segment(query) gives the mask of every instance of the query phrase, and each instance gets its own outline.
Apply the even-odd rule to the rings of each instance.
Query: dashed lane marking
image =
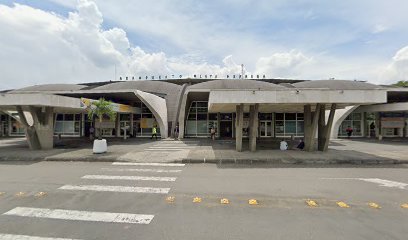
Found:
[[[172,167],[181,167],[185,166],[185,164],[171,163],[141,163],[123,162],[113,162],[112,165],[129,166],[155,166]]]
[[[19,192],[14,195],[17,197],[22,197],[26,196],[26,193],[24,192]]]
[[[408,209],[408,203],[404,203],[406,204],[403,204],[402,203],[401,208]]]
[[[220,201],[221,204],[229,204],[230,203],[228,199],[224,198],[223,197]]]
[[[194,197],[193,199],[193,203],[201,203],[202,202],[202,198],[198,197]]]
[[[80,239],[62,238],[57,238],[41,237],[35,236],[23,235],[5,234],[0,234],[0,239],[5,240],[78,240]]]
[[[168,196],[166,199],[167,202],[172,203],[175,201],[175,197],[173,196]]]
[[[248,199],[248,204],[251,205],[258,205],[259,204],[257,200],[255,199],[250,199],[249,201]]]
[[[107,171],[128,172],[146,172],[163,173],[178,173],[182,171],[183,170],[176,170],[158,169],[124,169],[106,168],[102,168],[103,171]]]
[[[43,197],[47,195],[47,193],[45,192],[39,192],[34,195],[37,197]]]
[[[172,182],[176,181],[176,177],[158,177],[138,176],[120,176],[102,175],[86,175],[81,178],[83,179],[89,179],[108,180],[125,180],[144,181],[161,181]]]
[[[162,188],[144,187],[140,187],[118,186],[96,185],[65,185],[57,189],[64,190],[72,190],[89,191],[110,192],[116,192],[137,193],[148,193],[167,194],[170,190],[170,188]]]
[[[377,203],[371,202],[370,203],[369,201],[368,206],[375,209],[381,209],[381,205],[380,207]]]
[[[71,210],[55,209],[39,208],[35,208],[17,207],[3,214],[4,215],[8,215],[26,217],[40,218],[59,219],[64,220],[87,221],[99,222],[120,223],[144,224],[148,224],[153,220],[154,215],[135,214],[123,213],[97,212],[83,211]]]
[[[335,203],[337,204],[337,205],[342,208],[350,208],[350,206],[344,202],[340,201]]]
[[[312,200],[306,200],[307,205],[310,207],[318,207],[318,205],[316,201]]]

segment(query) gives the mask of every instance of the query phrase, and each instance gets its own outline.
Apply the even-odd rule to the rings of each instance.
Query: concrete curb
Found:
[[[257,165],[275,165],[279,164],[300,165],[333,165],[337,164],[340,165],[344,164],[353,165],[389,165],[404,164],[408,164],[408,160],[397,160],[365,159],[345,160],[341,159],[327,160],[318,159],[314,160],[290,159],[181,159],[183,160],[174,161],[175,163],[204,164],[202,163],[217,164],[234,164]]]

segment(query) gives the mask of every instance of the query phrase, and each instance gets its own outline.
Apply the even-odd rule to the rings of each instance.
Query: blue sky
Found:
[[[355,79],[378,83],[389,83],[408,79],[408,30],[406,26],[408,2],[403,0],[375,1],[368,0],[352,1],[297,0],[293,1],[243,0],[211,0],[207,1],[185,0],[128,1],[120,0],[82,0],[8,1],[0,0],[0,26],[9,37],[0,40],[0,62],[10,66],[10,70],[3,73],[3,79],[17,80],[4,84],[11,88],[27,85],[62,81],[77,82],[110,80],[115,64],[119,75],[139,75],[180,74],[184,75],[216,73],[220,75],[239,72],[240,64],[244,64],[247,72],[265,74],[270,78],[335,79]],[[25,69],[25,75],[17,78],[11,70]],[[38,67],[56,63],[60,64],[49,71]],[[15,57],[16,49],[23,49],[24,54]],[[22,41],[30,31],[30,43]],[[29,63],[25,59],[38,59],[39,62]],[[28,47],[35,42],[35,49]],[[31,29],[34,23],[38,31]]]

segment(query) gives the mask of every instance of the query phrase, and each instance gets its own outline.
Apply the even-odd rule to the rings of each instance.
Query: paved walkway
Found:
[[[235,152],[234,140],[218,140],[213,142],[208,139],[188,139],[181,141],[177,141],[170,139],[156,141],[148,139],[108,139],[108,152],[104,154],[92,154],[92,143],[86,139],[65,139],[56,142],[56,148],[48,151],[30,151],[23,138],[2,138],[0,142],[0,161],[13,161],[17,160],[32,161],[119,161],[142,162],[193,162],[198,163],[202,162],[219,163],[287,163],[302,164],[314,163],[321,164],[328,163],[335,164],[340,163],[363,164],[385,164],[408,163],[408,140],[385,140],[381,141],[368,139],[344,140],[336,140],[331,142],[328,152],[307,152],[295,150],[281,151],[277,149],[279,143],[275,141],[261,141],[258,145],[258,151],[254,152],[248,151],[248,143],[244,142],[243,146],[244,152]]]

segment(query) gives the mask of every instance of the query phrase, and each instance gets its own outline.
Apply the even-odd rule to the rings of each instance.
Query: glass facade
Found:
[[[132,106],[137,107],[138,107],[142,110],[140,114],[133,114],[133,131],[132,135],[135,136],[139,136],[150,137],[152,133],[152,130],[153,126],[156,126],[157,134],[159,137],[160,133],[160,129],[156,120],[154,116],[150,110],[146,105],[141,102],[137,102]],[[124,117],[123,124],[126,125],[128,120],[127,121]],[[125,114],[129,116],[131,115],[129,114]]]
[[[211,127],[216,129],[217,136],[224,137],[234,137],[233,133],[235,125],[234,118],[235,120],[235,113],[208,113],[208,102],[204,101],[193,101],[190,105],[186,119],[185,132],[185,137],[192,137],[209,136]],[[304,126],[303,113],[276,113],[275,122],[273,117],[275,113],[259,113],[259,122],[258,137],[288,137],[293,135],[301,138],[304,134]],[[247,137],[249,133],[249,113],[244,113],[243,120],[244,120],[243,137]],[[220,120],[216,119],[219,114]]]
[[[193,101],[190,105],[186,122],[186,136],[193,137],[205,137],[210,136],[210,130],[213,126],[218,134],[218,127],[217,114],[208,114],[208,102],[204,101]]]
[[[357,136],[361,137],[363,135],[362,130],[363,114],[361,113],[352,113],[347,116],[347,117],[341,124],[339,128],[339,136],[343,137],[347,136],[347,134],[346,130],[349,126],[353,129],[352,136]]]
[[[304,117],[303,113],[276,113],[275,116],[275,136],[278,137],[288,137],[294,135],[292,136],[299,137],[303,137],[304,133]]]
[[[58,135],[60,134],[63,136],[80,136],[81,130],[81,114],[56,114],[55,121],[54,131],[54,135]]]
[[[9,117],[9,135],[12,136],[23,136],[25,135],[25,131],[23,126],[13,117]],[[12,113],[13,116],[18,117],[18,113]]]

